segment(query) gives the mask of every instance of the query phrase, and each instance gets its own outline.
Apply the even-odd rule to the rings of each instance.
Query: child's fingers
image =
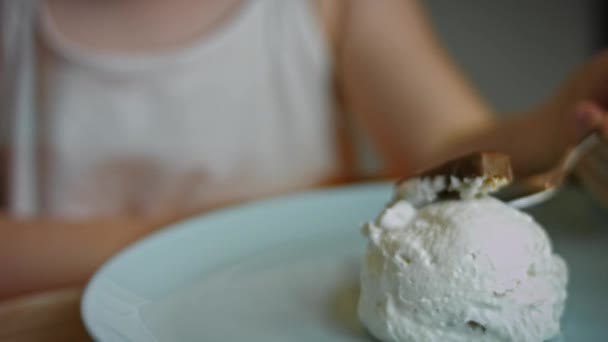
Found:
[[[595,103],[590,101],[581,101],[576,107],[575,115],[576,125],[576,140],[579,141],[583,139],[590,134],[596,131],[600,133],[603,137],[608,137],[608,114],[602,107]]]

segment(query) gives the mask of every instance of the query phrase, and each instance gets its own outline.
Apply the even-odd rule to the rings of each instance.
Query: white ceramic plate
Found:
[[[112,259],[97,272],[86,289],[82,304],[82,312],[86,328],[97,341],[371,341],[356,318],[356,309],[359,260],[365,249],[365,241],[360,233],[360,224],[374,217],[391,195],[390,184],[370,184],[361,186],[311,192],[254,203],[191,219],[153,235],[131,246]],[[608,241],[607,229],[599,232],[594,230],[593,236],[556,233],[556,248],[569,262],[572,273],[570,296],[564,324],[564,341],[604,341],[608,333]]]

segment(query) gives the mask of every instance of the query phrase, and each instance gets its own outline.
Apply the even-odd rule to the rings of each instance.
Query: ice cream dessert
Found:
[[[486,194],[510,181],[510,173],[491,177],[488,172],[478,169],[467,177],[455,174],[428,174],[400,183],[395,192],[395,197],[376,220],[365,225],[364,230],[369,242],[361,273],[361,292],[358,307],[359,317],[371,334],[385,342],[430,341],[528,341],[541,342],[555,337],[560,331],[559,321],[563,311],[566,297],[567,269],[563,260],[553,252],[547,233],[529,216]]]

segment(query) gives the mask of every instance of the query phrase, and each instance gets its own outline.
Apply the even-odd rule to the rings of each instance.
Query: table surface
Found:
[[[80,315],[80,301],[85,283],[81,286],[55,290],[47,292],[34,294],[6,300],[0,303],[0,341],[91,341],[83,325]],[[557,197],[538,207],[529,210],[535,217],[541,217],[540,221],[544,226],[554,228],[549,230],[551,234],[558,234],[565,229],[574,229],[595,230],[608,229],[608,210],[599,207],[599,205],[578,189],[571,187],[563,190]]]
[[[43,342],[58,341],[92,341],[85,329],[81,320],[79,307],[84,285],[79,287],[62,289],[10,299],[0,303],[0,341],[38,341]]]

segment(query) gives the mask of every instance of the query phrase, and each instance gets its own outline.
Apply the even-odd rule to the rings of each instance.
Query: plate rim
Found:
[[[81,319],[88,334],[96,341],[101,341],[92,324],[91,300],[94,289],[99,282],[101,278],[111,267],[117,263],[127,255],[137,250],[147,244],[163,239],[163,236],[173,234],[177,231],[183,229],[196,229],[192,222],[200,222],[216,216],[229,215],[245,208],[262,207],[270,205],[275,202],[296,200],[310,196],[317,196],[321,194],[346,192],[355,190],[356,191],[389,190],[394,182],[390,180],[381,180],[377,181],[369,181],[349,184],[315,188],[252,200],[230,205],[214,210],[192,215],[167,225],[163,226],[154,232],[132,242],[115,253],[96,269],[85,285],[79,306]]]

